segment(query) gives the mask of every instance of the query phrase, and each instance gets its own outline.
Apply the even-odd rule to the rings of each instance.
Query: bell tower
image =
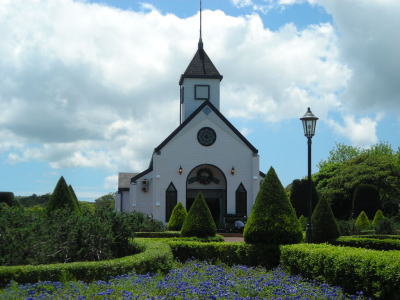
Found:
[[[201,0],[200,1],[200,35],[198,44],[198,48],[194,56],[189,65],[181,76],[179,81],[180,91],[180,124],[189,116],[205,101],[210,101],[219,111],[220,105],[220,82],[223,77],[218,71],[204,50],[202,38],[202,9]]]

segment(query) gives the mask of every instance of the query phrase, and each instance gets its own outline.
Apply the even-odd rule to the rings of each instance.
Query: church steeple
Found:
[[[204,49],[202,37],[202,2],[200,1],[200,24],[198,48],[194,56],[185,71],[181,76],[179,81],[181,97],[180,106],[180,119],[181,123],[205,101],[210,101],[218,110],[220,101],[219,97],[220,93],[220,82],[223,77],[218,71],[207,54]]]

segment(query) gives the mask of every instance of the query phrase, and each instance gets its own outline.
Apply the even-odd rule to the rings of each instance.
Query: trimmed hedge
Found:
[[[334,241],[329,242],[334,245],[339,245],[353,247],[369,249],[380,250],[400,250],[400,240],[396,239],[386,239],[366,238],[362,237],[344,236],[345,237],[340,237]]]
[[[170,247],[167,244],[159,242],[153,242],[137,241],[136,247],[143,251],[134,255],[116,259],[93,262],[79,262],[59,264],[40,265],[8,266],[0,266],[0,287],[4,287],[8,283],[13,280],[19,283],[29,283],[41,281],[53,281],[74,280],[92,281],[101,279],[105,280],[112,276],[128,273],[134,271],[138,273],[159,272],[157,271],[165,272],[172,268],[173,258]]]
[[[384,299],[399,299],[400,283],[400,251],[380,251],[346,247],[341,247],[323,244],[298,244],[281,246],[281,263],[285,269],[294,274],[300,274],[306,277],[319,280],[342,287],[345,291],[353,294],[358,291],[363,291],[366,295]]]
[[[164,238],[177,237],[181,237],[181,235],[180,231],[166,231],[162,232],[136,232],[134,233],[134,237],[143,238]]]
[[[183,261],[193,258],[209,261],[213,263],[218,262],[222,262],[229,265],[240,264],[251,266],[256,266],[260,265],[269,269],[275,267],[279,264],[280,251],[279,246],[275,245],[257,244],[247,244],[243,242],[229,243],[221,242],[217,243],[213,242],[205,243],[199,242],[177,241],[167,241],[171,248],[175,259]]]
[[[378,234],[367,234],[365,235],[353,235],[352,237],[362,238],[366,238],[383,239],[399,239],[400,241],[400,235],[396,235]]]

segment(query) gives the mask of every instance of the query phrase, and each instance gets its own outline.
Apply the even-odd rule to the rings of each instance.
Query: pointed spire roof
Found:
[[[203,48],[202,33],[202,5],[200,0],[200,28],[199,33],[200,33],[198,45],[198,49],[189,65],[185,71],[180,78],[179,85],[182,85],[184,78],[206,78],[217,79],[222,80],[223,77],[218,71],[206,53]]]

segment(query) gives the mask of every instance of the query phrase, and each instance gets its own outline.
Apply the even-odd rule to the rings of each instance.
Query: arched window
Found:
[[[236,192],[236,214],[242,216],[247,216],[247,192],[245,188],[242,183],[241,183],[237,189]]]
[[[172,182],[171,182],[167,189],[166,190],[166,207],[165,205],[166,210],[165,217],[165,221],[168,222],[171,216],[173,208],[176,206],[177,202],[177,191],[175,187]]]

